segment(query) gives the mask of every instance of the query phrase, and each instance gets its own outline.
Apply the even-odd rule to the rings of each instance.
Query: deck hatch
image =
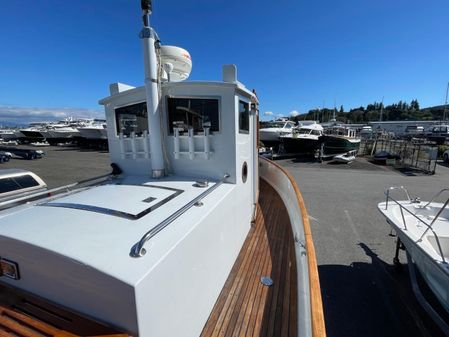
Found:
[[[185,191],[164,186],[152,185],[104,185],[59,199],[38,205],[39,206],[66,208],[98,213],[123,218],[130,220],[137,220],[154,211],[179,195]]]

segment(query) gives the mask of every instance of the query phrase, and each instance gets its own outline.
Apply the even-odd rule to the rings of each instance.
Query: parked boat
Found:
[[[322,156],[332,156],[346,153],[353,150],[358,150],[360,145],[361,139],[357,134],[355,129],[346,126],[337,125],[324,129],[324,134],[320,137],[320,141],[322,144]]]
[[[374,137],[374,133],[372,127],[367,125],[365,127],[364,125],[360,131],[360,137],[363,139],[372,139]]]
[[[110,85],[110,95],[99,102],[105,106],[109,147],[113,170],[112,174],[95,180],[47,191],[51,196],[2,211],[0,219],[0,311],[15,320],[6,327],[9,334],[32,329],[43,335],[99,336],[112,335],[143,337],[176,336],[216,336],[224,329],[229,333],[237,333],[248,327],[247,335],[258,336],[268,334],[324,337],[325,331],[316,261],[307,212],[296,182],[286,171],[271,161],[257,158],[258,97],[238,81],[236,66],[223,66],[223,82],[179,82],[189,77],[191,66],[190,54],[182,48],[159,46],[157,34],[150,26],[151,1],[142,1],[144,27],[140,34],[144,50],[145,86],[137,88],[119,83]],[[131,130],[122,127],[131,117],[135,121]]]
[[[78,131],[80,132],[80,136],[86,139],[93,140],[106,140],[107,138],[107,127],[106,120],[101,120],[95,119],[92,124],[86,126],[78,127]]]
[[[285,152],[293,154],[312,154],[316,152],[319,148],[320,144],[319,139],[323,132],[323,127],[316,123],[304,125],[298,128],[294,129],[292,133],[288,135],[281,136],[281,140]]]
[[[354,161],[356,157],[357,150],[353,150],[346,153],[338,155],[336,155],[333,157],[333,161],[336,162],[344,163],[348,164]]]
[[[388,223],[397,234],[397,247],[394,262],[399,263],[398,254],[401,243],[405,246],[412,285],[417,299],[444,332],[449,336],[449,327],[442,317],[440,312],[424,297],[416,280],[415,265],[426,283],[445,310],[449,313],[449,218],[448,199],[443,203],[434,201],[441,195],[449,189],[443,189],[428,202],[410,198],[407,188],[402,187],[390,187],[386,192],[386,201],[378,204],[378,209],[386,218]],[[407,198],[404,200],[399,200],[391,194],[397,190],[402,191]]]
[[[22,135],[19,130],[13,129],[0,129],[0,139],[4,141],[16,140],[17,139],[21,137]]]
[[[295,123],[290,121],[275,121],[269,122],[264,124],[263,128],[259,128],[259,134],[260,140],[264,145],[268,147],[275,146],[279,145],[280,141],[280,137],[292,134],[292,131],[295,126]]]
[[[45,131],[46,127],[46,126],[50,122],[36,122],[34,123],[30,123],[28,128],[24,128],[19,130],[27,139],[32,140],[41,139],[46,137],[41,133],[41,132]]]

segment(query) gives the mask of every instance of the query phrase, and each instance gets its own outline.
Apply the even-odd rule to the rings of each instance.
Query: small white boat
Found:
[[[34,142],[29,144],[35,147],[43,147],[50,146],[50,145],[47,141],[44,141],[40,142]]]
[[[378,204],[378,210],[386,217],[387,221],[397,234],[397,244],[396,255],[393,262],[399,264],[398,254],[401,243],[405,246],[413,289],[419,302],[445,333],[449,336],[449,327],[438,312],[432,307],[422,294],[416,281],[414,266],[416,266],[429,287],[444,309],[449,313],[449,218],[448,199],[443,203],[433,201],[449,189],[443,189],[428,202],[410,198],[407,188],[402,187],[390,187],[386,192],[386,201]],[[390,195],[396,190],[403,190],[407,200],[399,201]]]
[[[353,150],[346,153],[334,156],[333,159],[334,163],[335,162],[347,163],[348,164],[354,161],[356,157],[357,150]]]

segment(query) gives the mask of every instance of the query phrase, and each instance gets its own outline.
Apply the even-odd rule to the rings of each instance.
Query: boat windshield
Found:
[[[286,122],[269,122],[264,125],[264,128],[283,128],[285,123]]]

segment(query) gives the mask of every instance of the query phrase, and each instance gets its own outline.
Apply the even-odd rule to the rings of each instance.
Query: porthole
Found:
[[[248,167],[246,162],[244,162],[242,168],[242,179],[243,183],[246,183],[248,174]]]

